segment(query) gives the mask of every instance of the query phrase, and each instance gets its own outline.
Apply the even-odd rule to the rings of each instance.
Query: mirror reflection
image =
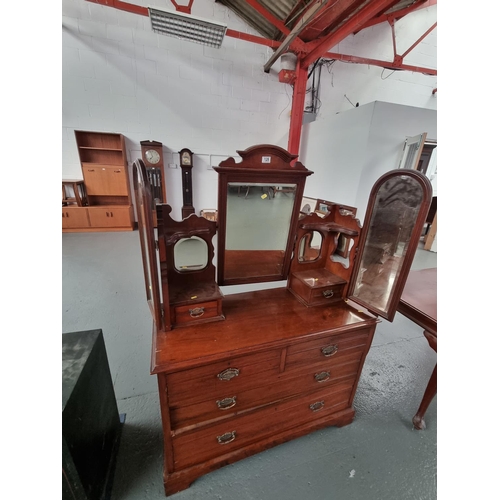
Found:
[[[224,279],[246,278],[281,275],[284,263],[284,257],[287,244],[296,191],[296,184],[246,183],[229,182],[227,189],[226,234],[224,264]]]
[[[402,176],[389,179],[381,185],[377,193],[374,209],[369,221],[368,231],[361,263],[354,290],[354,295],[360,299],[370,303],[381,311],[387,312],[389,302],[394,291],[392,285],[400,274],[405,256],[409,245],[412,231],[415,225],[424,195],[422,186],[415,178],[408,176]]]
[[[320,257],[321,249],[322,242],[323,238],[322,234],[318,231],[313,230],[306,233],[301,239],[299,246],[299,251],[298,258],[299,262],[312,262],[316,260]]]
[[[350,266],[350,253],[352,248],[354,244],[354,240],[345,236],[346,235],[340,235],[337,248],[334,252],[330,257],[331,261],[339,263],[345,268],[348,269]]]
[[[193,237],[179,239],[174,246],[174,266],[177,271],[184,272],[204,269],[208,263],[208,247],[206,242],[202,239],[196,236],[191,236]]]

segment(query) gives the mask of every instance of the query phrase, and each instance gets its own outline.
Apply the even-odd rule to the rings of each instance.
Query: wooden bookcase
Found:
[[[88,205],[84,207],[63,207],[62,213],[63,223],[63,232],[121,231],[134,229],[134,217],[124,136],[122,134],[87,131],[74,131],[87,195]]]

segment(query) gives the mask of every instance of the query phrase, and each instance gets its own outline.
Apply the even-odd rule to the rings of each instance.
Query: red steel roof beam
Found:
[[[417,46],[428,34],[432,32],[437,25],[437,21],[409,48],[408,48],[406,52],[401,55],[402,59],[403,58]]]
[[[298,156],[299,151],[302,128],[307,81],[308,79],[308,69],[297,66],[296,71],[296,78],[294,84],[291,113],[288,143],[288,151],[292,154],[297,154]]]
[[[394,18],[396,21],[402,18],[408,14],[414,11],[432,6],[437,4],[437,0],[416,0],[416,2],[410,6],[400,10],[392,12],[389,14],[378,16],[372,19],[366,23],[361,27],[359,31],[366,28],[385,22],[389,21],[389,18]]]
[[[260,14],[267,20],[283,33],[284,35],[288,35],[290,33],[290,29],[286,27],[286,26],[282,21],[278,19],[266,9],[258,2],[255,0],[246,0],[246,3],[249,5]]]
[[[90,2],[106,6],[149,17],[149,12],[148,8],[132,4],[118,0],[85,0]],[[280,42],[275,41],[241,32],[235,30],[227,29],[225,34],[228,36],[263,45],[273,48],[277,48],[280,46]]]
[[[264,64],[264,72],[269,73],[270,69],[277,59],[291,47],[293,48],[292,44],[296,41],[300,41],[298,38],[299,34],[310,24],[322,9],[327,5],[329,0],[316,0],[311,3],[309,8],[293,28],[287,36],[281,43],[280,47],[276,50],[269,60]]]
[[[309,25],[307,30],[305,30],[301,37],[306,43],[310,42],[312,48],[319,37],[326,32],[331,32],[330,26],[335,26],[347,19],[361,8],[363,7],[367,0],[333,0],[314,21]]]
[[[323,57],[334,59],[343,62],[360,64],[364,64],[386,68],[386,69],[403,70],[410,71],[435,76],[437,75],[437,70],[435,69],[419,67],[420,66],[409,65],[373,59],[341,54],[338,53],[326,52]]]
[[[138,5],[131,4],[120,0],[87,0],[87,1],[98,4],[103,5],[132,13],[141,15],[149,17],[149,11],[147,7],[143,7]]]
[[[352,34],[375,15],[382,10],[394,3],[394,0],[375,0],[362,9],[356,14],[351,17],[346,23],[333,33],[328,35],[305,56],[299,63],[306,68],[317,59],[323,56],[326,51]]]
[[[241,32],[227,28],[225,34],[227,36],[258,44],[267,46],[276,49],[282,44],[280,42],[261,37],[256,36],[246,33]]]
[[[175,1],[177,0],[171,0],[171,3],[175,6],[176,10],[176,11],[188,14],[191,14],[191,10],[192,6],[194,0],[189,0],[189,4],[187,5],[180,5]]]

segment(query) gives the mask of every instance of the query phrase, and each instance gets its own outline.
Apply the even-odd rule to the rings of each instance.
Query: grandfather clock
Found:
[[[182,174],[183,205],[181,211],[183,219],[196,212],[193,206],[192,187],[192,179],[193,157],[193,153],[189,149],[185,148],[179,151]]]
[[[146,140],[140,142],[141,148],[142,158],[145,164],[149,182],[152,189],[153,198],[155,204],[167,203],[166,190],[164,179],[164,169],[163,150],[162,143],[157,141]]]

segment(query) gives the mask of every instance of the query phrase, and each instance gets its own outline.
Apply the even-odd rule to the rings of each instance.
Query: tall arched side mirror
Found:
[[[271,145],[256,145],[238,153],[242,159],[238,164],[232,157],[213,168],[219,173],[218,232],[218,253],[217,280],[219,285],[229,285],[283,280],[287,279],[299,212],[306,177],[312,173],[296,160],[297,155],[292,155],[282,148]]]
[[[391,321],[394,317],[414,256],[432,199],[432,187],[426,176],[415,170],[399,169],[388,172],[379,179],[372,188],[365,218],[365,222],[360,241],[359,253],[349,291],[349,298],[379,315]]]
[[[158,259],[155,241],[153,214],[153,198],[144,162],[138,158],[133,164],[133,179],[135,203],[137,213],[138,225],[138,229],[140,240],[147,300],[157,328],[161,331],[170,329],[170,324],[169,317],[164,317],[160,291],[160,280],[158,274]],[[168,302],[168,289],[167,292],[167,300]]]

